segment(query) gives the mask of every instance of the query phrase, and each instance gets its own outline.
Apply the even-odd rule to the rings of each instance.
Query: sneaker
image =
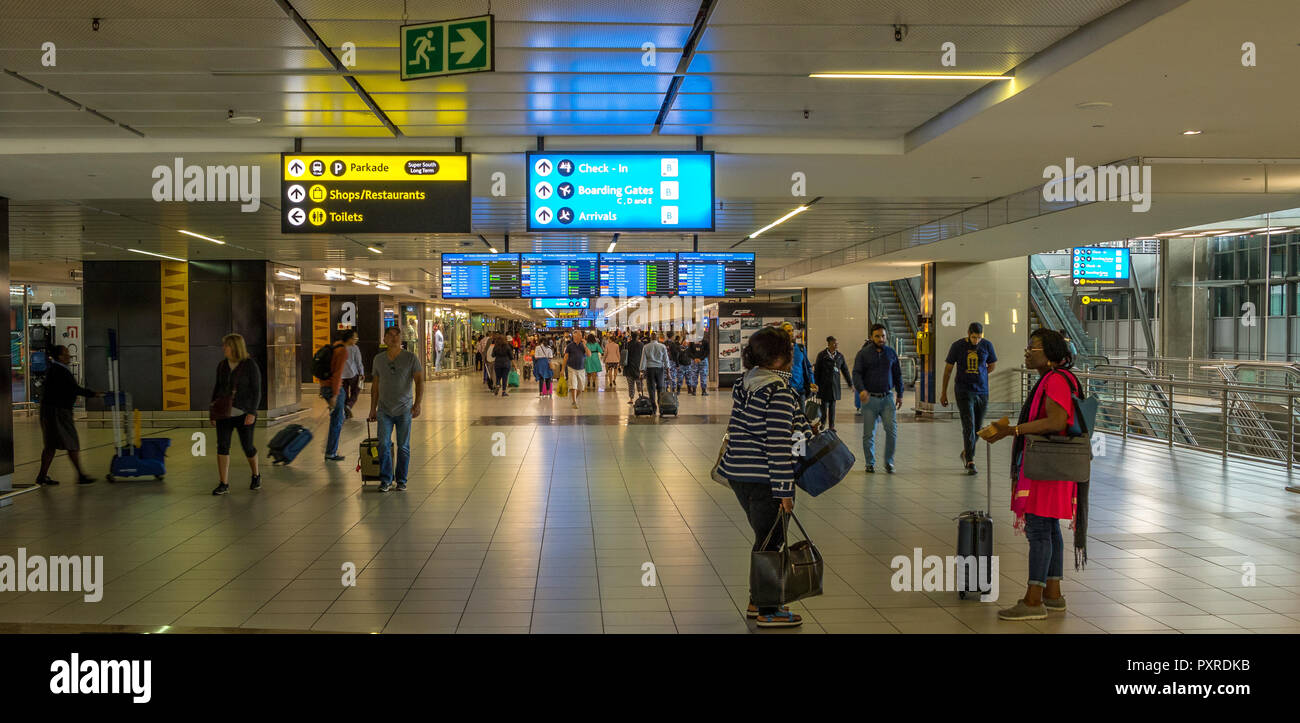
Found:
[[[972,476],[977,475],[977,468],[973,463],[969,463],[966,467],[966,474]]]
[[[38,477],[35,484],[42,486],[57,486],[59,482],[47,476],[43,477]]]
[[[398,482],[396,486],[397,491],[403,492],[407,490],[407,484],[404,480],[403,482]]]
[[[1005,609],[998,611],[998,619],[1008,621],[1019,621],[1042,620],[1047,618],[1047,612],[1045,606],[1041,605],[1033,607],[1027,605],[1023,599],[1017,601],[1016,605],[1010,608]]]
[[[84,485],[93,484],[96,480],[96,478],[92,476],[86,475],[81,475],[78,479],[78,485]]]
[[[250,490],[259,490],[261,487],[261,475],[259,474],[251,477]]]
[[[333,461],[337,462],[346,460],[344,456],[335,454],[337,455],[326,455],[325,458],[326,461]]]
[[[886,472],[892,475],[895,471],[894,465],[890,464],[886,464]]]
[[[212,495],[217,496],[227,494],[229,490],[228,484],[224,483],[219,483],[219,485],[212,491]]]
[[[1048,612],[1066,612],[1066,601],[1063,596],[1055,599],[1045,597],[1043,600],[1043,606],[1046,608]]]
[[[875,473],[875,469],[874,465],[870,464],[866,465],[866,472],[870,474],[874,474]]]
[[[378,488],[378,492],[385,493],[390,491],[394,488],[392,482],[381,482]]]

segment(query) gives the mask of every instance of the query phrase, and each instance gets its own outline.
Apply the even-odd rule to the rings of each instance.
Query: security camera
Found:
[[[908,26],[901,24],[894,24],[894,38],[896,42],[902,42],[908,33]]]
[[[100,28],[100,18],[92,18],[92,30],[97,32]]]
[[[804,111],[803,109],[803,118],[807,120],[810,116],[810,114],[809,110],[805,109]]]

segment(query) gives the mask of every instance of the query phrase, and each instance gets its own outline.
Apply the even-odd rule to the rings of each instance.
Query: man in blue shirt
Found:
[[[956,401],[963,429],[963,450],[961,454],[968,475],[975,475],[977,471],[973,461],[978,429],[982,427],[988,400],[988,375],[994,370],[997,360],[993,345],[983,338],[983,327],[978,321],[969,324],[967,336],[954,342],[948,351],[940,399],[941,406],[948,406],[947,392],[949,380],[956,365],[957,371],[954,388]]]
[[[867,473],[874,473],[874,434],[877,420],[882,419],[886,436],[885,453],[886,471],[892,474],[894,470],[894,461],[897,438],[897,425],[896,410],[901,409],[903,389],[901,367],[895,350],[886,345],[886,332],[883,324],[873,324],[870,331],[871,341],[863,346],[856,356],[852,375],[854,388],[862,403],[863,429],[863,444]]]
[[[791,336],[795,341],[792,361],[790,385],[802,402],[818,391],[818,387],[814,382],[814,372],[805,347],[801,342],[802,332],[802,324],[798,329],[789,322],[783,322],[782,326]]]

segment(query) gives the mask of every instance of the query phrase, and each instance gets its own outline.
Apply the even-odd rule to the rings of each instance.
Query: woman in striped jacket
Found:
[[[806,439],[811,436],[810,426],[790,385],[794,347],[792,337],[780,328],[767,327],[752,335],[742,353],[742,362],[747,371],[733,389],[733,406],[728,427],[728,442],[718,471],[728,480],[746,514],[755,536],[753,550],[780,550],[784,543],[783,529],[777,523],[781,511],[792,512],[794,504],[795,449],[800,437]],[[755,618],[759,627],[789,627],[801,625],[801,618],[785,607],[755,607],[751,591],[751,601],[747,611],[747,617]]]

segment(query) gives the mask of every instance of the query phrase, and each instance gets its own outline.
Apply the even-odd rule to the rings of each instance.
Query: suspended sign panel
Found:
[[[712,152],[621,152],[562,151],[528,153],[527,223],[529,231],[714,231],[714,160]]]
[[[436,154],[376,153],[363,155],[343,154],[282,154],[282,233],[469,233],[471,219],[469,154]]]
[[[448,299],[501,298],[509,299],[520,298],[520,263],[519,254],[498,253],[461,254],[441,253],[441,285],[442,297]]]
[[[1131,263],[1130,250],[1126,248],[1108,247],[1079,247],[1073,249],[1072,262],[1072,282],[1074,286],[1088,288],[1118,288],[1127,287],[1129,283]]]

